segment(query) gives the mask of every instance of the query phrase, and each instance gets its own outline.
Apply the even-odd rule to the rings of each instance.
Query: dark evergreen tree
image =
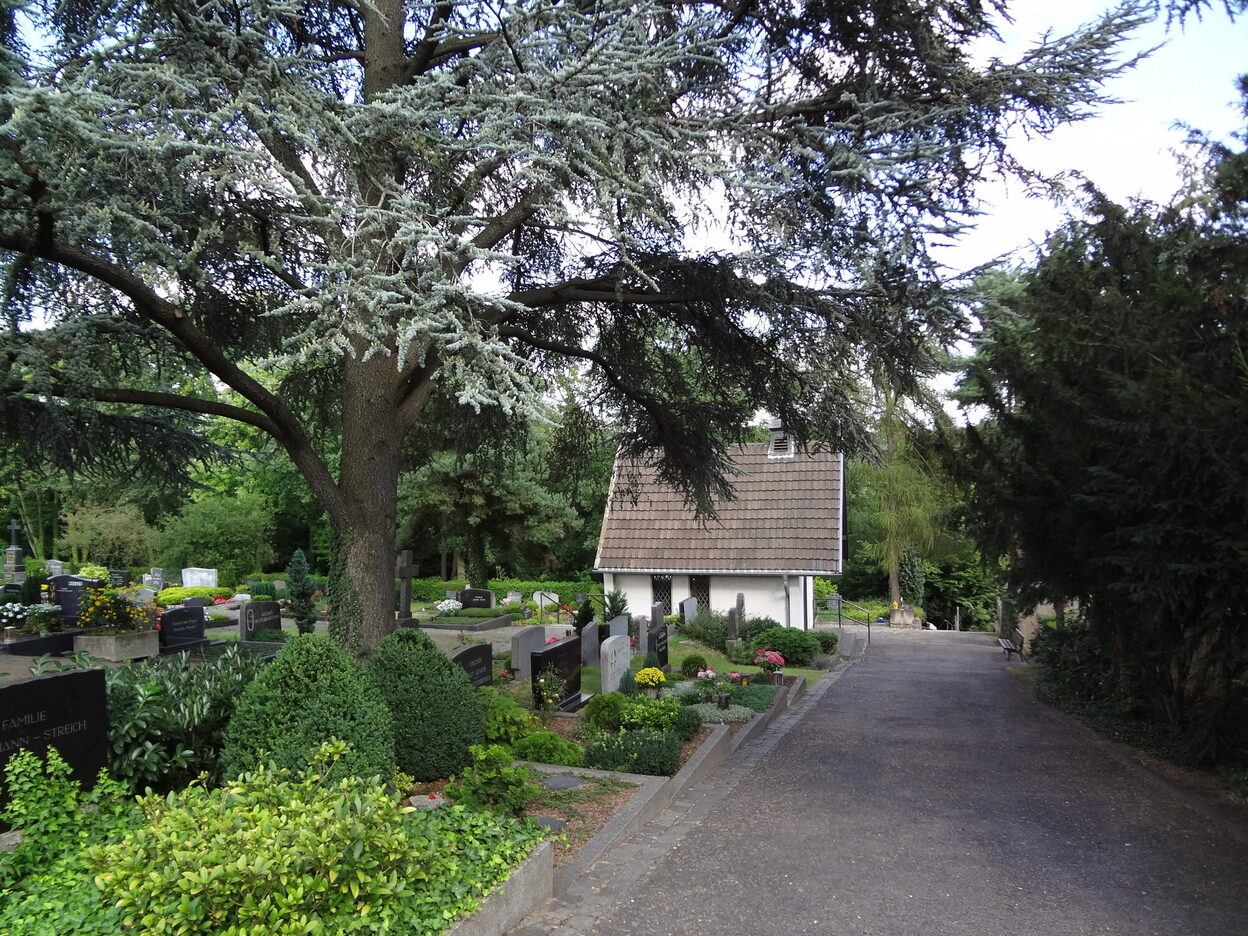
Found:
[[[289,609],[301,634],[314,632],[318,614],[313,598],[315,586],[309,575],[309,567],[303,550],[296,549],[285,571],[286,579],[286,593],[289,603]]]

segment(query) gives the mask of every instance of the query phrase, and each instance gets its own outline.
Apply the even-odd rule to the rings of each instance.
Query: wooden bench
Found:
[[[1022,661],[1025,661],[1024,648],[1024,640],[1020,632],[1016,630],[1014,633],[1014,639],[998,638],[998,642],[1001,646],[1006,654],[1008,663],[1012,658],[1013,654],[1017,653]]]

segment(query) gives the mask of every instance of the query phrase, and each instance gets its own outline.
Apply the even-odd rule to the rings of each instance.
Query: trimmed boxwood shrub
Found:
[[[773,627],[759,633],[751,639],[754,650],[765,649],[777,651],[783,656],[786,666],[804,667],[808,665],[813,656],[821,651],[820,641],[814,633],[793,628]]]
[[[310,634],[288,641],[270,665],[245,689],[225,733],[222,754],[223,776],[233,777],[266,761],[297,771],[306,768],[321,745],[335,737],[348,743],[351,749],[333,764],[334,776],[389,776],[394,766],[394,736],[392,715],[379,689],[358,663],[325,634]]]
[[[680,669],[681,673],[690,678],[694,678],[699,671],[705,670],[707,664],[707,660],[703,655],[697,654],[690,654],[681,662]]]
[[[539,731],[518,740],[511,748],[517,759],[539,763],[566,766],[580,766],[583,759],[582,747],[571,741],[567,741],[553,731]]]
[[[368,673],[376,683],[393,716],[395,760],[398,768],[418,781],[434,780],[455,774],[471,762],[470,747],[485,741],[484,719],[477,693],[464,670],[438,649],[425,634],[413,629],[400,629],[380,641],[367,665]]]

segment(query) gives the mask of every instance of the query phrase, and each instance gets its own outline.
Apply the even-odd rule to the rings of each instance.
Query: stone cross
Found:
[[[16,519],[17,518],[12,518],[8,526],[11,536],[11,543],[10,545],[15,547],[19,545],[17,538],[17,535],[21,528]]]
[[[411,582],[417,571],[417,567],[412,564],[412,550],[402,550],[400,562],[396,569],[396,576],[400,581],[400,592],[398,610],[398,616],[403,619],[411,616]]]

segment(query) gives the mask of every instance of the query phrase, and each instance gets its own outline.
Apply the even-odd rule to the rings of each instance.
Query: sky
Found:
[[[1197,20],[1191,17],[1184,28],[1157,23],[1143,29],[1130,45],[1132,53],[1162,44],[1149,58],[1105,86],[1108,93],[1123,103],[1103,106],[1098,116],[1057,129],[1048,139],[1017,139],[1016,152],[1025,164],[1049,174],[1077,170],[1112,198],[1120,202],[1138,196],[1164,202],[1182,185],[1180,163],[1172,151],[1181,147],[1187,132],[1174,125],[1181,122],[1227,142],[1243,128],[1234,81],[1237,75],[1248,71],[1248,14],[1231,21],[1220,8]],[[982,190],[984,216],[957,246],[940,251],[940,260],[955,269],[966,269],[1018,248],[1020,261],[1034,256],[1031,247],[1062,222],[1062,210],[1046,201],[1027,197],[1020,189],[997,184]],[[1091,18],[1108,4],[1058,0],[1015,2],[1014,23],[1002,30],[1003,43],[985,51],[1008,61],[1047,29],[1061,35]]]

